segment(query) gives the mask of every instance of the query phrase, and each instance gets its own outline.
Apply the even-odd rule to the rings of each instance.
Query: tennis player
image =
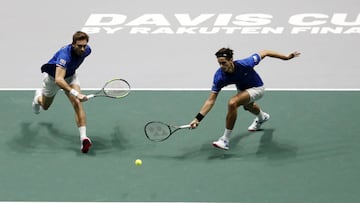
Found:
[[[72,43],[63,47],[55,53],[53,57],[45,64],[41,67],[41,71],[46,73],[43,82],[43,88],[35,91],[35,95],[32,103],[32,107],[35,114],[39,114],[41,109],[46,110],[49,108],[53,101],[55,96],[60,89],[64,90],[65,93],[72,105],[75,112],[75,120],[80,133],[81,150],[83,153],[87,153],[92,144],[91,140],[87,137],[86,130],[86,115],[81,102],[87,101],[87,96],[81,93],[79,80],[77,76],[76,71],[85,59],[91,52],[90,46],[88,45],[89,37],[85,32],[78,31],[73,34],[73,38]]]
[[[296,52],[290,53],[288,56],[274,51],[266,50],[261,51],[241,60],[233,60],[233,50],[226,48],[222,48],[215,53],[220,67],[214,74],[213,83],[210,94],[197,115],[194,120],[190,121],[191,128],[196,128],[200,122],[212,108],[214,105],[218,95],[222,88],[231,84],[236,84],[237,92],[228,102],[228,110],[226,118],[226,124],[224,133],[218,140],[213,142],[213,146],[221,149],[228,150],[229,148],[229,142],[237,117],[237,111],[238,107],[243,106],[243,108],[256,116],[253,122],[248,128],[249,131],[256,131],[260,129],[261,125],[270,119],[270,115],[262,110],[259,105],[254,102],[260,99],[264,94],[265,88],[262,79],[254,69],[255,66],[259,64],[260,61],[266,57],[270,57],[285,60],[289,60],[300,55],[300,53]]]

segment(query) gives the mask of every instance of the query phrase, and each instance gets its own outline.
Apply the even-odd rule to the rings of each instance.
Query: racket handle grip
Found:
[[[94,94],[90,94],[86,96],[88,97],[86,98],[90,99],[96,96]]]
[[[192,127],[190,126],[192,125],[189,124],[180,126],[178,127],[182,129],[188,128]]]

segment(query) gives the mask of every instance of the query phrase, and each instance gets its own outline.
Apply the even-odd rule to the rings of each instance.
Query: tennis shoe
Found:
[[[215,141],[212,143],[214,147],[225,150],[228,150],[229,148],[229,141],[225,139],[222,137],[221,137],[216,141]]]
[[[84,138],[81,143],[81,151],[84,153],[88,153],[89,150],[92,145],[92,143],[90,139],[88,138]]]
[[[270,119],[270,115],[266,113],[264,113],[264,119],[262,120],[260,120],[257,116],[254,120],[252,124],[248,127],[248,131],[255,132],[253,131],[258,131],[260,128],[262,124],[263,124]]]
[[[40,112],[41,107],[39,103],[38,104],[38,99],[42,94],[42,90],[38,89],[40,90],[36,90],[35,93],[35,95],[32,102],[32,107],[33,111],[35,114],[39,114]]]

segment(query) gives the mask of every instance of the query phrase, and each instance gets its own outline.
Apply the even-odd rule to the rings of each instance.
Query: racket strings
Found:
[[[130,87],[128,83],[122,80],[115,80],[108,82],[106,86],[104,87],[104,91],[106,95],[113,97],[122,97],[126,96],[129,92],[130,91]]]
[[[171,132],[170,128],[168,126],[161,123],[151,123],[147,125],[145,129],[146,134],[151,140],[160,141],[167,138],[169,135],[170,137]]]

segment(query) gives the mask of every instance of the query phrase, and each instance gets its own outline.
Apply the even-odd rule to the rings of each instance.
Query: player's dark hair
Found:
[[[73,39],[72,44],[73,44],[77,43],[75,42],[81,40],[86,40],[87,42],[89,41],[89,37],[87,33],[86,35],[86,33],[81,31],[78,31],[73,34]]]
[[[222,48],[215,53],[215,54],[217,58],[221,57],[225,57],[228,61],[229,60],[233,57],[233,50],[232,50],[228,48]]]

